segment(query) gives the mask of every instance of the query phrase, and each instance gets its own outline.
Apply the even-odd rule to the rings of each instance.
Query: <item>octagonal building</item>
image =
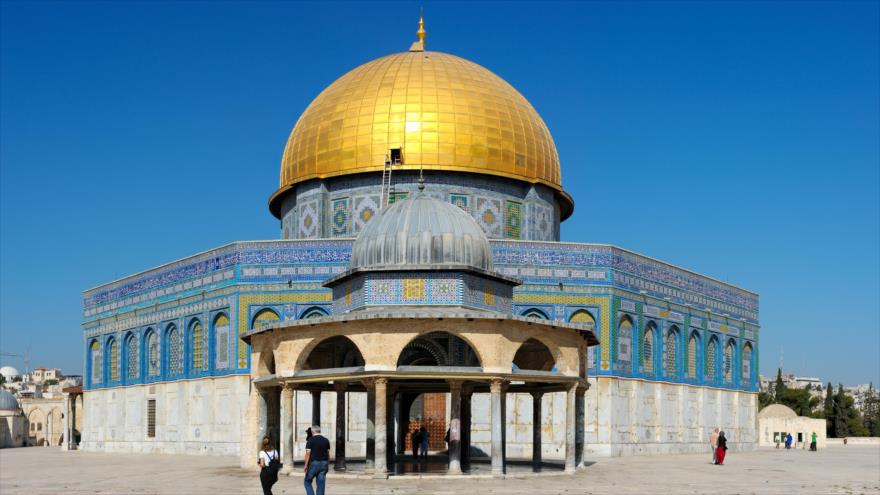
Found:
[[[562,165],[547,125],[528,101],[503,79],[471,61],[427,49],[422,25],[410,50],[370,61],[341,76],[317,96],[296,122],[281,157],[280,186],[270,195],[269,210],[280,222],[281,240],[234,242],[89,289],[84,294],[84,422],[81,447],[87,450],[182,453],[239,456],[243,467],[253,467],[258,441],[265,435],[280,447],[287,467],[302,459],[306,427],[319,424],[333,445],[336,468],[386,475],[411,472],[403,458],[411,448],[413,429],[426,428],[430,469],[505,474],[511,460],[530,461],[533,470],[575,469],[591,457],[704,451],[707,434],[717,426],[726,431],[731,449],[756,449],[758,296],[753,292],[615,246],[560,242],[560,223],[574,213],[574,199],[563,190]]]

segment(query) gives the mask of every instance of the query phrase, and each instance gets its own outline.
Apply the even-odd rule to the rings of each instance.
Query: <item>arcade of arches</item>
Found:
[[[536,427],[532,429],[532,468],[537,472],[547,465],[542,460],[541,401],[545,394],[561,391],[565,396],[566,429],[564,470],[573,471],[582,461],[583,431],[575,426],[583,423],[587,347],[596,343],[594,335],[570,324],[475,312],[441,317],[395,317],[391,314],[369,319],[346,315],[306,321],[299,320],[262,328],[246,337],[252,347],[252,391],[248,417],[257,419],[243,434],[242,465],[249,465],[259,439],[267,435],[280,446],[284,464],[292,467],[295,457],[298,401],[295,395],[310,394],[311,423],[323,426],[326,433],[331,425],[320,425],[323,392],[335,392],[335,414],[333,455],[335,470],[346,470],[346,445],[352,443],[347,434],[347,401],[353,393],[366,394],[365,470],[379,476],[401,471],[412,444],[411,433],[424,425],[429,434],[429,451],[433,462],[445,462],[450,474],[470,471],[472,463],[488,462],[494,475],[505,473],[505,414],[506,394],[530,394]],[[472,406],[475,395],[488,394],[492,426],[488,450],[472,446]]]

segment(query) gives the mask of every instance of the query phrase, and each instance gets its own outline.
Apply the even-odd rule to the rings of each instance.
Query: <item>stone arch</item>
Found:
[[[316,318],[321,317],[330,316],[326,309],[319,306],[311,306],[303,311],[300,315],[300,319]]]
[[[398,356],[397,366],[458,366],[481,367],[482,360],[476,348],[465,338],[458,334],[445,331],[430,331],[417,336],[407,343]]]
[[[250,329],[258,329],[265,325],[280,321],[282,321],[278,313],[274,309],[266,307],[258,311],[251,320]]]
[[[316,339],[310,347],[302,353],[296,369],[308,370],[365,366],[365,361],[360,350],[352,340],[342,335],[337,335],[320,340]]]
[[[540,341],[534,338],[530,338],[520,345],[515,354],[512,363],[512,370],[555,371],[556,361],[549,348]]]
[[[44,413],[39,408],[34,408],[27,414],[29,445],[43,445],[45,441],[46,427],[45,421],[46,417]]]
[[[52,408],[46,416],[45,437],[48,444],[52,446],[60,446],[62,442],[63,429],[62,416],[60,409],[56,408]]]
[[[521,311],[521,316],[528,318],[532,318],[548,320],[550,319],[548,315],[544,310],[537,308],[529,308]]]

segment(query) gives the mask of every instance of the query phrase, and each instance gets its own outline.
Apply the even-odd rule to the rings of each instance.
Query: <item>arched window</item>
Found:
[[[620,372],[632,373],[632,327],[633,327],[631,318],[625,314],[619,321],[618,325],[616,367]]]
[[[717,338],[713,336],[709,341],[706,356],[706,371],[705,375],[708,382],[713,384],[716,380],[716,358],[718,343]]]
[[[306,310],[301,314],[300,319],[318,318],[328,316],[328,314],[323,308],[317,307],[311,307]]]
[[[589,330],[595,332],[596,326],[595,318],[586,310],[578,310],[572,314],[569,320],[570,322],[582,325]],[[595,370],[596,366],[596,358],[602,344],[600,344],[586,350],[587,360],[587,370]]]
[[[229,367],[229,337],[230,329],[228,317],[225,314],[221,313],[215,317],[214,322],[215,352],[216,359],[215,366],[216,369],[224,369]]]
[[[205,335],[200,321],[196,320],[191,325],[191,347],[192,351],[191,368],[194,371],[201,371],[205,369],[206,360],[204,354],[205,349],[204,340]]]
[[[723,379],[725,383],[729,384],[733,382],[733,367],[734,345],[733,339],[726,344],[724,351],[722,365],[723,375]]]
[[[520,346],[515,355],[512,365],[512,371],[521,370],[555,371],[555,361],[552,354],[546,345],[535,339],[529,339]]]
[[[145,341],[146,346],[147,368],[147,375],[153,377],[160,375],[159,354],[159,344],[158,337],[155,331],[149,329],[146,334]]]
[[[642,345],[643,371],[647,374],[654,374],[654,328],[655,328],[653,323],[649,323],[646,327],[644,332]]]
[[[108,360],[107,358],[109,381],[111,382],[115,382],[119,380],[119,370],[118,347],[116,339],[112,338],[108,341]]]
[[[698,369],[697,360],[697,348],[699,343],[696,332],[692,333],[688,343],[687,354],[688,358],[687,376],[691,379],[698,379],[697,371]]]
[[[125,363],[126,381],[131,381],[138,378],[139,365],[138,342],[133,334],[128,334],[125,341],[125,357],[126,361]]]
[[[548,315],[544,312],[539,309],[535,308],[531,308],[523,311],[522,316],[527,318],[544,319],[549,319]]]
[[[742,357],[742,384],[746,386],[751,386],[751,371],[752,351],[752,347],[750,343],[746,343],[743,348]]]
[[[100,384],[103,380],[103,362],[101,352],[101,346],[98,340],[93,340],[90,346],[91,377],[91,384]]]
[[[274,311],[268,308],[262,310],[257,313],[253,319],[252,325],[252,329],[256,330],[261,328],[266,325],[274,323],[280,321],[278,314]]]
[[[663,351],[664,353],[664,372],[667,377],[677,377],[677,350],[678,331],[677,327],[673,326],[668,331]]]
[[[337,368],[343,368],[364,366],[365,362],[357,346],[349,339],[343,336],[335,336],[321,341],[309,354],[303,366],[304,369],[311,370]]]
[[[175,325],[170,325],[166,331],[166,361],[165,365],[167,370],[170,375],[177,375],[181,374],[183,369],[182,348],[180,335]]]

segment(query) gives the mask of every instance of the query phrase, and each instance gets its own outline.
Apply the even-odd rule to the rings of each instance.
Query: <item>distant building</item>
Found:
[[[783,443],[787,433],[792,433],[794,448],[808,448],[813,433],[817,433],[817,445],[819,449],[825,447],[826,435],[826,423],[824,419],[818,419],[799,416],[790,408],[781,404],[772,404],[762,409],[758,414],[759,446],[774,446],[777,442]]]

